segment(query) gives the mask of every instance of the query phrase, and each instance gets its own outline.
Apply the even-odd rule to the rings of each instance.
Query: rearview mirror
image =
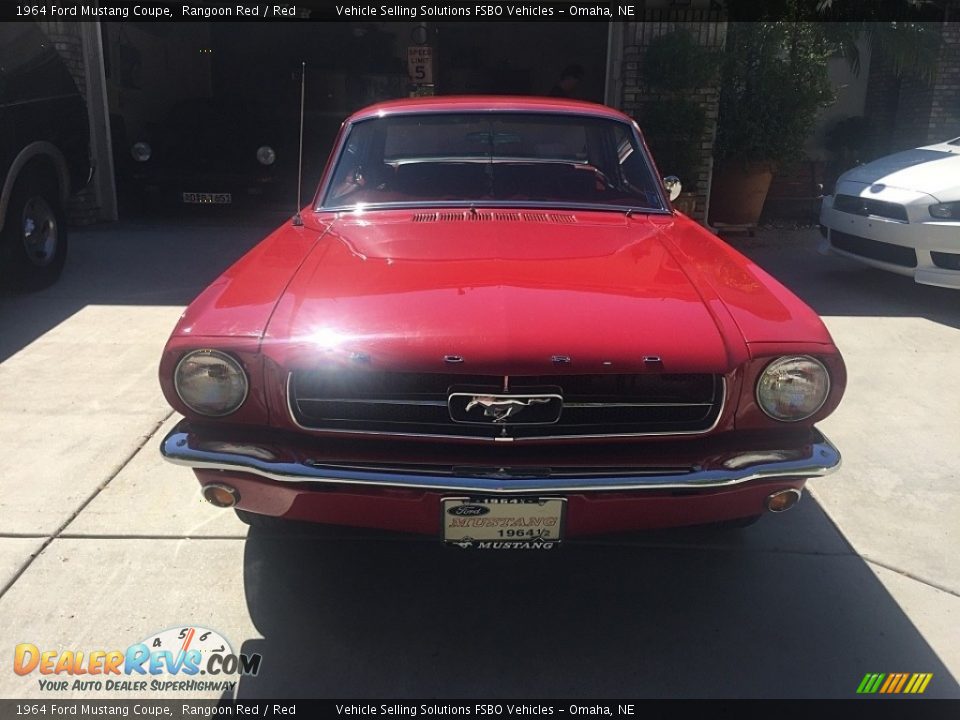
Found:
[[[680,180],[677,176],[670,175],[663,178],[664,186],[668,193],[671,202],[675,200],[680,195],[682,188]]]

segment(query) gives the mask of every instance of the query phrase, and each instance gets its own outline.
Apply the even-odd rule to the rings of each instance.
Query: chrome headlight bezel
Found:
[[[239,360],[227,353],[218,350],[205,348],[190,351],[184,354],[178,362],[173,373],[173,385],[178,397],[188,409],[195,413],[208,417],[222,417],[232,414],[241,408],[249,395],[249,379],[245,370]],[[185,397],[181,387],[181,371],[187,362],[199,356],[218,359],[239,377],[242,383],[242,392],[238,395],[239,399],[234,398],[232,403],[220,411],[212,411],[208,408],[205,409]]]
[[[764,414],[777,422],[792,423],[801,422],[815,415],[822,409],[830,395],[832,385],[830,374],[825,364],[816,358],[808,355],[788,355],[775,358],[766,365],[757,377],[754,389],[754,396],[757,405]],[[783,416],[779,415],[766,405],[762,396],[762,385],[771,372],[780,369],[784,364],[799,363],[807,363],[821,373],[823,378],[823,391],[821,396],[813,409],[796,416]]]
[[[276,160],[276,153],[272,146],[264,145],[257,149],[256,154],[257,161],[262,165],[267,166],[273,165]]]
[[[142,141],[138,141],[131,146],[130,153],[134,160],[141,163],[150,161],[152,155],[152,149],[148,142]]]

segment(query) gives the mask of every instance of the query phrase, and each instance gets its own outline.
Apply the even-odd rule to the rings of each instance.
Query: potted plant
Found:
[[[802,156],[803,147],[820,109],[829,105],[835,98],[827,75],[827,60],[837,47],[814,22],[750,22],[729,24],[726,49],[722,63],[720,105],[709,218],[710,224],[755,225],[759,217],[777,164]]]

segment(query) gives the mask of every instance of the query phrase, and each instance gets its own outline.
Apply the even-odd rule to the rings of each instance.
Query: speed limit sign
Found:
[[[433,48],[429,46],[418,45],[418,46],[408,46],[408,73],[413,83],[420,84],[433,84]]]

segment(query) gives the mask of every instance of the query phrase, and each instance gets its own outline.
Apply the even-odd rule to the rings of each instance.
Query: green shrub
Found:
[[[812,129],[819,110],[833,103],[834,93],[827,75],[827,61],[835,49],[815,22],[745,22],[729,24],[726,49],[722,63],[720,106],[715,157],[720,160],[757,161],[779,163],[802,157],[804,144]]]
[[[645,84],[650,89],[670,91],[692,89],[711,85],[716,75],[717,63],[716,53],[705,48],[699,44],[692,34],[684,30],[678,30],[659,36],[650,42],[645,54],[641,74]]]
[[[700,143],[705,127],[705,113],[699,105],[685,97],[673,97],[651,102],[646,104],[638,121],[655,158],[659,169],[665,175],[677,175],[685,189],[693,189],[697,180],[697,172],[700,162]]]

